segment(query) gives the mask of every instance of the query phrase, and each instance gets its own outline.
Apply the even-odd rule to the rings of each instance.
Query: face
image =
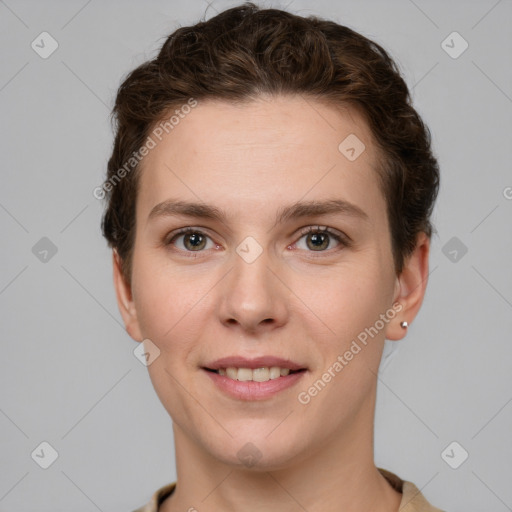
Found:
[[[346,434],[350,436],[370,427],[375,382],[386,333],[399,321],[396,307],[399,285],[394,269],[386,207],[375,170],[379,157],[364,119],[352,108],[339,111],[310,99],[288,97],[262,98],[242,106],[213,101],[202,102],[150,151],[144,160],[136,207],[136,228],[129,310],[124,316],[129,332],[135,340],[149,339],[161,353],[148,367],[153,386],[178,430],[196,448],[222,462],[239,465],[247,451],[264,468],[284,467]],[[366,146],[360,155],[353,138],[338,146],[352,133]]]

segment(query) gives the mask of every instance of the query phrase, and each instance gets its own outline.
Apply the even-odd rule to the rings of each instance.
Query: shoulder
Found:
[[[399,507],[400,512],[444,512],[440,509],[435,507],[429,503],[421,492],[414,483],[402,479],[395,474],[382,468],[378,468],[381,473],[394,489],[402,493],[402,499]],[[174,490],[176,482],[166,485],[158,489],[151,497],[150,501],[145,505],[132,512],[158,512],[159,506]]]
[[[399,509],[400,512],[443,512],[441,509],[437,508],[430,504],[414,483],[402,479],[395,474],[387,470],[380,468],[378,468],[381,473],[394,489],[402,493],[402,498]]]
[[[162,487],[153,493],[149,502],[143,506],[131,512],[158,512],[160,504],[173,492],[177,482],[173,482]]]

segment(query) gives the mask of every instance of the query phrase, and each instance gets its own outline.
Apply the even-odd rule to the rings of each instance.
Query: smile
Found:
[[[298,382],[306,373],[305,369],[298,370],[282,369],[278,367],[266,367],[253,369],[229,367],[225,369],[225,375],[222,374],[224,369],[215,370],[202,368],[203,372],[221,393],[233,399],[247,401],[255,401],[268,400],[274,397],[281,392],[297,384]],[[270,378],[270,372],[274,377],[277,373],[277,370],[271,368],[278,368],[280,375],[274,378]],[[236,373],[236,378],[228,376],[228,371],[233,377]],[[284,375],[280,374],[282,370]]]

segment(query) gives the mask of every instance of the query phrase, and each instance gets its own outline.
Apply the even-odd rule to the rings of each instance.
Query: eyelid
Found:
[[[164,242],[166,245],[170,244],[172,240],[182,235],[187,234],[197,233],[207,237],[213,240],[211,236],[205,231],[205,228],[198,228],[191,226],[187,226],[182,228],[179,228],[167,234],[164,238]]]
[[[342,232],[330,227],[325,225],[324,226],[318,225],[310,225],[300,229],[299,232],[302,236],[303,235],[313,232],[314,234],[315,232],[328,233],[328,234],[349,240],[349,237]]]

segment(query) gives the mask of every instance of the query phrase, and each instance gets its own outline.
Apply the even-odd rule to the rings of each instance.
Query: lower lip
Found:
[[[295,385],[304,375],[305,371],[301,371],[264,382],[248,381],[240,381],[232,379],[214,372],[202,369],[212,380],[219,389],[231,397],[240,400],[263,400],[271,397],[282,391]]]

